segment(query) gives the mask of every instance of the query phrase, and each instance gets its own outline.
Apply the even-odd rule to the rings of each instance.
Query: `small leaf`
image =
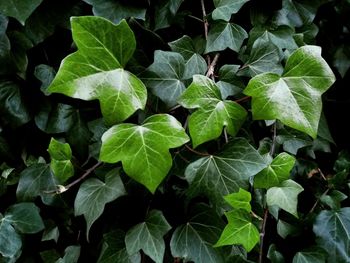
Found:
[[[181,96],[178,101],[183,107],[191,109],[196,108],[200,108],[193,113],[192,113],[189,119],[189,128],[194,148],[205,142],[218,138],[221,134],[224,127],[226,127],[228,134],[235,136],[245,120],[247,113],[244,108],[237,103],[230,101],[222,101],[220,91],[213,81],[207,77],[199,75],[195,75],[191,84]]]
[[[54,78],[56,74],[56,72],[53,68],[49,66],[44,64],[39,64],[41,65],[36,66],[34,72],[34,76],[39,80],[42,82],[41,89],[46,95],[46,89],[47,89]]]
[[[250,203],[251,199],[251,195],[250,192],[247,191],[241,188],[240,188],[238,192],[227,195],[224,197],[225,201],[229,203],[233,208],[238,209],[242,209],[248,212],[248,213],[251,212],[251,207]]]
[[[99,160],[110,163],[114,163],[122,161],[123,168],[127,175],[144,185],[153,193],[161,182],[166,176],[172,165],[172,159],[168,148],[176,148],[186,143],[189,139],[181,125],[175,118],[170,115],[164,114],[156,114],[146,119],[142,125],[126,124],[115,125],[102,135],[102,146]]]
[[[254,247],[259,241],[259,232],[255,226],[251,221],[250,214],[243,210],[235,209],[231,211],[224,214],[228,220],[228,224],[225,228],[215,246],[234,245],[241,244],[247,251],[247,252],[251,251]]]
[[[284,257],[283,256],[277,249],[275,244],[271,244],[269,247],[267,255],[267,258],[270,259],[271,263],[284,263],[285,261]]]
[[[154,30],[165,28],[171,25],[177,12],[181,5],[184,0],[164,0],[159,3],[161,4],[156,5],[156,9],[154,13],[155,26]]]
[[[74,205],[74,210],[75,216],[83,215],[87,223],[87,231],[86,235],[89,236],[89,231],[93,223],[100,217],[104,210],[106,204],[112,201],[125,194],[124,186],[119,176],[119,172],[115,169],[108,172],[105,176],[105,183],[96,178],[91,178],[85,181],[80,187],[75,200]]]
[[[70,147],[68,143],[63,143],[53,138],[52,137],[49,146],[48,151],[51,157],[52,158],[60,161],[69,160],[72,158],[72,152]]]
[[[144,253],[157,263],[162,263],[164,255],[165,249],[165,245],[163,237],[171,228],[171,227],[166,220],[163,215],[161,211],[155,210],[151,210],[144,222],[140,223],[129,229],[125,237],[125,242],[128,254],[132,255],[136,253],[142,249]]]
[[[240,49],[244,40],[249,36],[244,29],[240,26],[236,24],[224,22],[217,22],[213,24],[208,33],[208,38],[205,53],[224,50],[227,48],[233,49],[231,50],[238,52]]]
[[[80,246],[68,246],[65,250],[65,254],[63,258],[60,258],[60,259],[55,262],[57,263],[77,263],[80,255],[80,250],[81,250]]]
[[[212,14],[212,18],[215,20],[222,20],[229,21],[231,17],[231,15],[237,13],[245,3],[249,1],[250,0],[237,0],[233,1],[229,0],[214,0],[214,4],[216,8],[214,10]]]
[[[330,68],[321,56],[321,49],[316,46],[303,46],[295,51],[288,59],[282,77],[273,73],[264,73],[254,77],[249,82],[247,88],[243,91],[247,95],[252,96],[252,106],[253,118],[257,120],[264,120],[279,119],[286,125],[306,133],[316,139],[317,132],[322,106],[321,95],[334,83],[335,78]]]
[[[289,179],[284,181],[277,187],[273,187],[268,189],[266,196],[266,201],[268,206],[276,206],[290,213],[296,217],[298,217],[297,211],[298,195],[304,190],[303,187],[294,181]]]
[[[21,249],[22,245],[22,241],[20,236],[19,235],[15,230],[11,224],[0,215],[0,252],[3,257],[13,258]]]
[[[270,165],[259,173],[254,177],[254,188],[263,188],[267,189],[274,186],[277,186],[289,178],[291,170],[294,166],[295,162],[295,158],[287,153],[281,153],[274,158]]]
[[[33,0],[29,1],[15,0],[8,0],[6,1],[1,1],[0,4],[0,12],[4,15],[16,18],[23,26],[24,24],[27,19],[36,8],[40,5],[43,0]]]
[[[11,206],[7,209],[4,219],[12,224],[15,228],[17,230],[21,233],[28,234],[36,233],[44,229],[45,227],[41,217],[39,213],[39,208],[33,203],[19,203]]]

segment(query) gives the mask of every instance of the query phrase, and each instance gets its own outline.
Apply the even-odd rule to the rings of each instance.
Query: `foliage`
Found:
[[[153,1],[95,0],[31,1],[9,0],[0,3],[0,262],[98,262],[102,263],[173,262],[217,263],[238,262],[349,262],[350,242],[349,200],[350,144],[344,113],[349,111],[349,90],[346,86],[350,76],[350,25],[348,17],[350,6],[349,0],[327,0],[317,1],[295,0],[266,1],[250,0],[159,0]]]

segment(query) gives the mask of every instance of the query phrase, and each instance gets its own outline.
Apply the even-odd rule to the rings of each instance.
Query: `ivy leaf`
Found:
[[[65,254],[63,258],[61,258],[54,263],[74,263],[78,262],[78,261],[80,254],[81,247],[79,246],[68,246],[65,250]]]
[[[289,179],[284,181],[277,187],[273,187],[268,189],[266,196],[266,201],[268,206],[276,206],[288,212],[296,217],[298,217],[297,211],[298,195],[304,190],[303,187],[294,181]]]
[[[219,70],[219,80],[216,84],[219,88],[221,93],[222,99],[226,99],[227,97],[237,95],[235,94],[240,94],[245,86],[246,86],[243,82],[241,78],[237,74],[240,67],[239,65],[233,65],[227,64],[222,66]]]
[[[207,77],[200,75],[194,75],[192,83],[181,96],[178,101],[183,107],[191,109],[199,108],[189,117],[189,129],[194,148],[205,142],[218,138],[221,134],[224,127],[226,127],[228,135],[235,136],[243,123],[244,123],[247,113],[245,109],[237,103],[230,101],[222,101],[221,96],[220,89],[216,86],[214,82]]]
[[[133,114],[138,109],[143,109],[145,105],[147,97],[146,87],[138,78],[131,73],[121,68],[126,64],[131,57],[135,49],[135,38],[133,33],[127,24],[124,20],[117,25],[113,24],[107,20],[99,17],[86,17],[75,17],[71,18],[73,38],[78,48],[78,51],[70,55],[63,60],[60,68],[55,78],[47,90],[53,93],[61,93],[68,96],[85,100],[90,100],[99,99],[101,106],[101,110],[107,124],[112,124],[123,121]]]
[[[211,210],[206,206],[201,204],[194,207],[191,211],[191,216],[187,223],[177,227],[172,236],[170,243],[171,252],[173,257],[183,258],[185,262],[191,261],[205,263],[223,263],[225,262],[222,251],[218,248],[213,247],[213,245],[219,237],[224,225],[220,217],[212,210]]]
[[[3,257],[12,258],[20,251],[22,246],[22,242],[21,238],[10,223],[10,222],[2,218],[1,213],[0,215],[0,252]]]
[[[140,223],[129,229],[125,237],[125,242],[128,254],[132,255],[136,253],[142,249],[144,253],[157,263],[162,263],[164,255],[165,249],[165,245],[163,237],[171,228],[171,227],[166,220],[163,215],[161,211],[155,210],[151,210],[144,222]]]
[[[37,7],[41,4],[42,0],[25,1],[19,0],[10,0],[6,1],[1,1],[0,4],[0,12],[4,15],[16,18],[22,25],[24,25],[26,20]]]
[[[243,92],[247,95],[252,96],[252,106],[253,118],[257,120],[265,120],[278,119],[286,125],[306,133],[316,139],[317,132],[322,106],[321,95],[334,83],[335,79],[334,75],[329,67],[321,56],[321,49],[316,46],[304,46],[296,50],[288,59],[282,77],[274,73],[264,73],[256,76],[250,80],[247,87]]]
[[[231,17],[231,15],[237,13],[245,3],[249,1],[250,0],[238,0],[234,1],[226,0],[214,0],[215,9],[214,10],[212,14],[212,18],[215,20],[222,20],[229,21]]]
[[[41,217],[39,213],[39,208],[33,203],[19,203],[11,206],[6,210],[5,216],[3,220],[5,220],[12,224],[15,228],[17,230],[21,233],[27,234],[36,233],[44,229],[45,227]]]
[[[274,186],[277,186],[289,178],[291,170],[294,166],[295,162],[295,158],[289,154],[282,152],[272,160],[271,164],[259,173],[254,177],[254,188],[263,188],[267,189]]]
[[[92,225],[101,215],[103,212],[106,204],[118,198],[126,193],[118,171],[114,169],[107,173],[105,177],[105,183],[96,178],[91,178],[85,181],[80,187],[74,202],[74,210],[75,216],[83,215],[87,223],[87,236]]]
[[[238,52],[240,49],[244,40],[249,36],[244,29],[240,26],[236,24],[220,21],[222,22],[217,22],[213,24],[208,33],[208,37],[206,47],[205,53],[224,50],[227,48],[233,49],[231,50]]]
[[[133,6],[126,3],[120,3],[113,0],[85,0],[83,1],[93,6],[93,15],[103,17],[115,23],[119,23],[123,19],[131,17],[143,20],[145,20],[146,9]]]
[[[181,125],[175,118],[170,115],[164,114],[156,114],[146,119],[142,125],[126,124],[115,125],[102,135],[102,146],[100,156],[100,161],[111,163],[122,161],[123,168],[127,175],[134,179],[145,186],[153,193],[161,182],[166,176],[172,165],[172,159],[168,148],[175,148],[180,146],[190,140]]]
[[[265,162],[258,152],[243,138],[236,138],[225,145],[225,146],[221,153],[216,156],[212,156],[204,157],[192,163],[186,168],[185,175],[186,179],[189,183],[188,194],[190,198],[202,194],[207,196],[215,205],[220,206],[227,204],[223,199],[224,196],[234,192],[238,192],[240,188],[247,189],[249,178],[259,172],[266,167]]]
[[[155,22],[155,26],[154,30],[158,30],[164,28],[165,28],[171,25],[177,12],[181,5],[184,0],[162,0],[160,4],[156,5],[156,7],[154,15]]]
[[[174,41],[168,43],[171,48],[172,51],[181,54],[185,60],[189,60],[195,53],[200,53],[196,48],[194,41],[189,36],[185,35],[180,38]]]
[[[317,216],[313,226],[313,231],[317,237],[316,242],[323,248],[328,252],[327,262],[331,263],[342,262],[349,262],[350,258],[350,216],[350,207],[345,207],[338,210],[330,210],[332,211],[325,210],[321,211],[318,216]]]
[[[350,50],[348,46],[343,45],[339,47],[338,47],[334,55],[333,59],[333,63],[334,67],[336,67],[341,76],[344,78],[350,67]]]
[[[231,245],[235,245],[239,244],[243,246],[249,253],[259,241],[259,231],[251,221],[250,214],[243,210],[238,209],[234,209],[234,210],[224,213],[228,220],[228,224],[223,231],[219,239],[215,245],[216,247],[220,246]]]
[[[204,75],[207,70],[207,64],[204,58],[200,55],[196,53],[195,53],[186,61],[184,75],[183,73],[183,77],[186,81],[186,79],[190,79],[194,76],[193,75],[199,74]]]
[[[314,248],[299,252],[297,252],[293,258],[293,262],[291,263],[307,263],[311,262],[316,263],[322,263],[326,262],[326,254],[324,250],[319,248],[320,247],[314,247]]]
[[[240,188],[238,192],[227,195],[224,197],[225,201],[231,205],[231,207],[232,207],[236,209],[242,209],[248,212],[248,213],[251,212],[251,207],[250,203],[251,199],[251,195],[250,192],[247,191],[241,188]]]

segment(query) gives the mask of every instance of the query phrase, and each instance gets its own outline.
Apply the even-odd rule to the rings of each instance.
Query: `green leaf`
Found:
[[[144,222],[138,224],[127,231],[125,238],[125,242],[128,254],[132,255],[136,253],[142,249],[144,253],[157,263],[162,263],[164,255],[165,249],[165,245],[163,237],[171,228],[171,227],[166,220],[163,215],[161,211],[156,210],[152,210],[147,216]]]
[[[162,0],[160,4],[156,5],[155,11],[154,14],[155,26],[154,30],[165,28],[171,25],[177,12],[181,5],[184,0]]]
[[[215,212],[204,205],[196,205],[191,211],[191,217],[186,223],[177,227],[172,236],[170,243],[171,252],[173,257],[177,257],[182,259],[186,262],[193,261],[193,262],[210,263],[223,263],[225,262],[223,254],[221,249],[213,247],[213,244],[217,241],[224,226],[223,222],[219,216]]]
[[[171,48],[172,51],[181,54],[185,60],[189,60],[195,53],[200,53],[196,48],[194,41],[189,36],[185,35],[180,38],[174,41],[168,43]]]
[[[186,143],[189,139],[181,125],[174,117],[166,114],[158,114],[147,118],[142,125],[126,124],[122,124],[116,125],[109,129],[102,137],[102,146],[99,160],[110,163],[114,163],[122,161],[123,168],[127,175],[144,185],[153,193],[161,182],[166,176],[172,165],[172,159],[168,148],[176,148]]]
[[[41,65],[36,66],[34,72],[34,76],[39,80],[42,82],[41,89],[45,94],[47,93],[46,90],[47,89],[54,78],[56,74],[56,72],[53,68],[49,66],[44,64],[39,64]]]
[[[125,120],[129,117],[138,109],[143,109],[145,105],[147,97],[146,87],[138,78],[131,73],[120,68],[126,64],[131,57],[135,49],[135,37],[125,20],[116,25],[100,17],[74,17],[71,19],[73,38],[78,48],[78,51],[70,55],[63,60],[60,68],[55,78],[48,89],[49,92],[57,93],[61,93],[68,96],[85,100],[90,100],[99,99],[102,113],[105,119],[106,123],[111,124]]]
[[[241,244],[247,251],[247,252],[251,251],[254,247],[259,241],[259,231],[251,221],[250,214],[243,210],[239,209],[234,209],[234,210],[224,213],[228,220],[228,224],[225,228],[215,246],[236,245]]]
[[[120,3],[113,0],[85,0],[83,1],[93,6],[93,15],[103,17],[115,23],[119,23],[123,19],[131,17],[143,20],[145,20],[146,10],[147,9],[134,6],[127,3]]]
[[[45,227],[41,217],[39,213],[39,208],[33,203],[20,203],[10,206],[6,211],[5,216],[3,220],[10,222],[15,228],[15,229],[21,233],[28,234],[36,233],[44,229]]]
[[[221,101],[221,94],[219,89],[212,80],[207,77],[200,75],[194,75],[192,83],[181,96],[178,101],[183,107],[191,109],[198,108],[194,113],[192,113],[189,119],[189,128],[193,146],[196,147],[205,142],[218,138],[221,134],[224,127],[226,127],[228,135],[235,136],[245,120],[247,113],[244,108],[237,103],[230,101]]]
[[[250,0],[238,0],[234,1],[226,0],[214,0],[215,9],[212,13],[212,18],[215,20],[222,20],[229,21],[231,17],[231,15],[237,13],[245,3],[249,1]]]
[[[344,78],[350,67],[350,50],[348,46],[347,46],[341,45],[343,46],[338,47],[334,55],[333,61],[333,65],[335,66],[342,77]]]
[[[276,245],[275,244],[271,244],[269,247],[267,255],[267,258],[270,259],[271,263],[284,263],[285,261],[283,255],[276,249]]]
[[[63,258],[61,258],[54,263],[77,263],[80,255],[80,250],[81,250],[80,246],[68,246],[65,250],[65,254]]]
[[[296,217],[298,217],[297,209],[298,199],[298,195],[304,190],[302,186],[295,182],[295,181],[289,179],[284,181],[277,187],[273,187],[268,189],[266,196],[266,201],[268,206],[276,206],[288,212]]]
[[[184,79],[190,79],[194,76],[193,75],[199,74],[204,75],[207,70],[207,64],[204,58],[200,55],[196,53],[195,53],[188,59],[185,65],[185,70],[183,76]]]
[[[313,231],[317,237],[316,241],[318,245],[325,249],[328,253],[327,262],[331,263],[340,262],[349,262],[350,258],[350,207],[345,207],[338,210],[333,211],[324,210],[320,212],[315,221],[313,227]]]
[[[254,77],[249,82],[247,88],[243,91],[247,95],[252,96],[252,106],[253,118],[257,120],[264,120],[279,119],[286,125],[306,133],[316,139],[317,132],[322,106],[321,95],[334,83],[335,78],[330,68],[321,56],[321,49],[316,46],[305,46],[298,49],[288,58],[284,72],[282,76],[272,73],[264,73]]]
[[[257,151],[243,138],[237,138],[226,144],[221,153],[215,156],[211,155],[207,157],[204,157],[192,163],[186,168],[185,175],[186,179],[189,183],[188,194],[190,198],[201,194],[207,196],[215,205],[220,206],[227,205],[222,196],[224,196],[234,192],[238,192],[240,188],[247,189],[249,184],[249,178],[259,172],[266,167],[266,163]]]
[[[48,150],[49,153],[51,158],[62,161],[66,160],[70,160],[72,157],[72,152],[70,147],[68,143],[63,143],[53,138],[51,138],[51,139]]]
[[[251,195],[250,192],[247,191],[241,188],[240,188],[238,192],[227,195],[224,197],[225,201],[229,203],[233,208],[238,209],[242,209],[247,211],[248,213],[251,212],[251,207],[250,203],[251,199]]]
[[[294,255],[292,263],[310,263],[308,262],[317,263],[322,263],[326,262],[326,254],[324,250],[317,247],[310,249],[304,251],[298,252]]]
[[[276,156],[273,160],[268,167],[263,170],[254,177],[254,188],[263,188],[267,189],[274,186],[277,186],[290,177],[290,173],[295,163],[295,158],[288,154],[283,152]]]
[[[240,26],[236,24],[224,22],[215,22],[211,27],[208,33],[208,37],[206,47],[205,53],[224,50],[228,47],[234,51],[238,52],[240,49],[244,40],[249,36],[244,29]]]
[[[10,258],[14,257],[21,249],[22,245],[22,241],[20,236],[19,235],[15,230],[11,224],[0,215],[0,252],[3,257],[7,257]]]
[[[0,12],[4,15],[16,18],[23,26],[24,24],[27,19],[36,8],[41,4],[42,0],[23,1],[21,0],[10,0],[6,1],[1,1],[0,4]]]
[[[80,187],[75,200],[74,205],[74,210],[75,216],[83,215],[87,223],[87,232],[86,234],[88,238],[90,228],[95,221],[100,217],[104,210],[106,204],[118,198],[126,193],[124,187],[123,183],[120,178],[118,170],[114,169],[107,173],[105,177],[105,183],[96,178],[90,178],[83,183]]]
[[[226,99],[227,97],[236,95],[241,93],[245,85],[242,80],[241,77],[237,76],[237,73],[240,67],[239,65],[233,65],[227,64],[222,66],[219,70],[219,80],[216,84],[219,88],[221,93],[222,99]]]
[[[133,255],[129,255],[126,250],[124,239],[126,234],[120,230],[116,230],[108,233],[103,236],[103,243],[100,255],[97,263],[140,263],[141,259],[140,253],[136,253]]]

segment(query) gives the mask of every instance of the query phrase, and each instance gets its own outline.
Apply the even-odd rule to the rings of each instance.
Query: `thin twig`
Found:
[[[259,261],[257,262],[262,263],[263,261],[264,255],[263,251],[264,247],[264,240],[266,225],[269,213],[268,209],[266,208],[264,212],[264,216],[260,233],[260,246]]]
[[[202,23],[203,23],[205,22],[201,19],[197,17],[190,15],[188,15],[188,17],[192,18]]]
[[[250,96],[246,96],[241,98],[233,101],[237,102],[235,103],[238,103],[246,101],[252,98]]]
[[[224,133],[225,143],[228,143],[229,139],[228,141],[228,136],[226,127],[224,127]]]
[[[310,210],[307,214],[309,214],[313,213],[313,212],[316,208],[319,203],[322,196],[327,194],[330,189],[328,188],[323,194],[319,196],[314,204]]]
[[[210,156],[210,154],[197,151],[190,147],[186,144],[184,146],[190,151],[198,155],[203,156]]]
[[[171,112],[181,107],[182,106],[178,104],[168,110],[168,112]]]
[[[277,121],[276,119],[273,125],[273,132],[272,143],[270,151],[270,155],[273,156],[275,152],[276,145],[277,129]]]
[[[210,64],[209,63],[208,69],[206,75],[207,77],[211,77],[213,80],[214,76],[214,73],[215,67],[217,63],[218,59],[220,55],[221,54],[217,53],[216,54],[214,57],[214,58]]]
[[[206,16],[207,16],[205,7],[204,0],[201,0],[201,4],[203,17],[204,27],[205,36],[206,40],[208,36],[208,22]]]

